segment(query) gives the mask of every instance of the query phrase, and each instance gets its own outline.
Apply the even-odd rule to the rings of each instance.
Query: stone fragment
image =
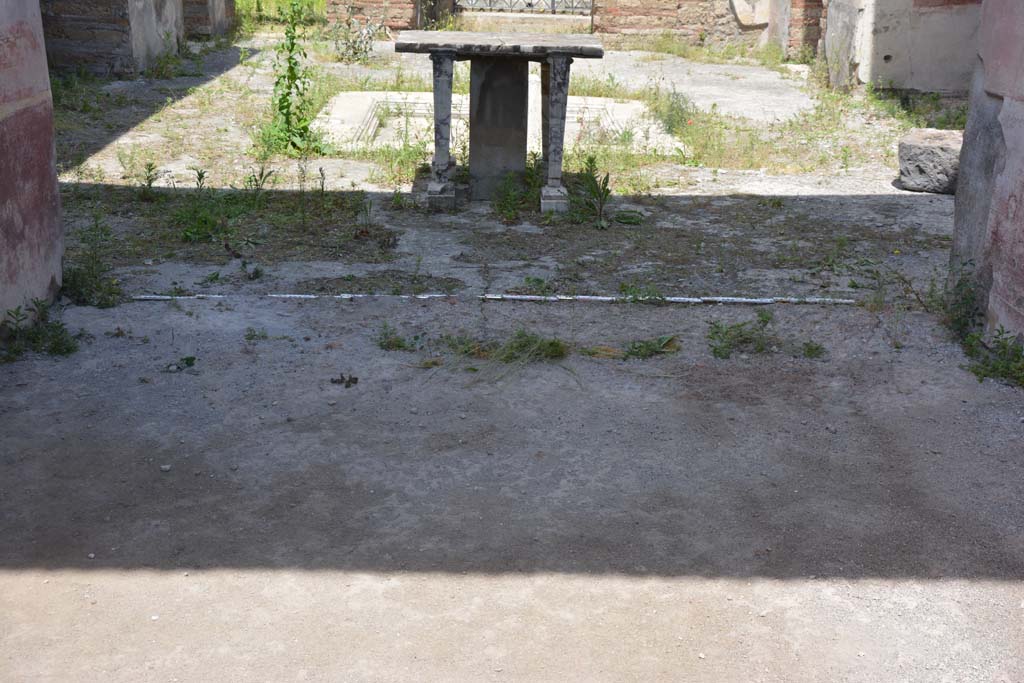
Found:
[[[956,190],[961,146],[963,142],[963,133],[959,131],[928,129],[914,129],[902,138],[899,144],[900,184],[905,190],[946,194],[954,194]]]

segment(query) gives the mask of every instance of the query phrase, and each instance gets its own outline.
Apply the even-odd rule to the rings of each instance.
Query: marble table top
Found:
[[[595,35],[585,34],[493,33],[448,31],[400,31],[395,42],[395,52],[426,53],[437,51],[453,51],[460,57],[486,56],[499,57],[517,57],[531,59],[543,59],[551,53],[580,58],[601,58],[605,54],[600,41]]]

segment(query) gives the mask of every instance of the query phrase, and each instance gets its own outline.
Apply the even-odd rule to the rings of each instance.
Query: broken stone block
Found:
[[[914,129],[901,139],[899,144],[900,184],[906,190],[944,194],[954,194],[956,190],[960,153],[964,134],[960,131],[929,129]]]

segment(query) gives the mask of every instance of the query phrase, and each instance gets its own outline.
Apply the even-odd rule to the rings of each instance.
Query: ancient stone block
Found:
[[[147,69],[162,55],[176,52],[184,38],[183,0],[79,0],[73,3],[66,0],[40,0],[47,53],[50,64],[58,68],[78,69],[83,68],[101,75],[133,76]],[[228,0],[208,0],[212,2],[223,2]]]
[[[505,176],[510,173],[522,173],[525,169],[527,148],[528,112],[528,61],[500,58],[477,58],[472,61],[470,92],[470,141],[469,164],[473,186],[472,195],[473,199],[490,199]]]
[[[914,129],[902,138],[899,145],[900,184],[906,190],[944,194],[952,194],[956,192],[960,153],[964,135],[960,131],[928,129]]]
[[[206,37],[221,35],[230,30],[234,22],[235,10],[235,0],[183,0],[184,23],[187,36]]]

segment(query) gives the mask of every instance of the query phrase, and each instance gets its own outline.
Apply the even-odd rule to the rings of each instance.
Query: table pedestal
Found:
[[[471,61],[469,148],[469,168],[472,185],[471,198],[489,200],[505,177],[511,172],[520,177],[525,170],[527,150],[528,102],[528,79],[529,65],[527,61],[498,58],[475,58]]]

